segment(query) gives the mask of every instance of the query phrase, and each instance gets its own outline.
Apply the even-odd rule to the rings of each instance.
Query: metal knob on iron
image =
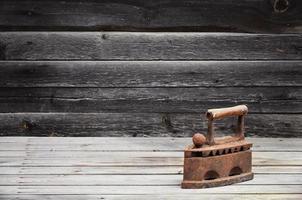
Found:
[[[205,145],[206,139],[206,138],[203,134],[199,133],[195,133],[192,138],[193,143],[195,146],[196,147],[201,147],[204,143]]]

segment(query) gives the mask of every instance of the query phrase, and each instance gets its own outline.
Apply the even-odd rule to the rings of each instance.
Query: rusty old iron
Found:
[[[252,147],[252,143],[246,142],[244,134],[244,116],[247,114],[248,110],[247,106],[243,105],[233,107],[216,109],[210,109],[205,113],[208,120],[208,131],[206,137],[202,134],[198,133],[193,136],[193,145],[188,146],[184,151],[184,169],[183,180],[181,186],[183,188],[204,188],[228,185],[253,179],[253,174],[251,170],[252,162],[252,153],[250,149]],[[222,137],[218,138],[214,138],[214,120],[220,119],[230,116],[238,116],[237,128],[235,134],[231,136]]]

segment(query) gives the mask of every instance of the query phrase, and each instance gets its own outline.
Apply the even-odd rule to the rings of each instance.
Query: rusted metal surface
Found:
[[[244,116],[248,113],[248,108],[244,105],[218,109],[211,109],[207,111],[206,115],[208,119],[208,132],[206,137],[199,133],[195,134],[192,139],[194,144],[187,147],[184,152],[184,172],[183,181],[181,185],[182,188],[203,188],[221,186],[245,181],[253,179],[253,174],[251,170],[252,162],[252,154],[250,149],[253,144],[246,141],[244,135]],[[214,138],[214,120],[221,119],[230,116],[238,116],[237,128],[234,136],[229,136],[218,138]]]

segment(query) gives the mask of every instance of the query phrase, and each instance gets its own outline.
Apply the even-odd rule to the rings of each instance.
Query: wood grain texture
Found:
[[[109,151],[105,152],[96,151],[78,152],[71,152],[67,151],[63,152],[55,152],[51,151],[45,152],[26,151],[26,156],[12,156],[0,157],[0,166],[5,167],[17,167],[21,166],[28,167],[45,167],[49,166],[54,167],[79,167],[83,166],[92,167],[112,167],[155,166],[183,166],[183,152],[113,152]],[[302,166],[302,159],[301,152],[253,152],[253,166]]]
[[[179,186],[179,188],[184,175],[150,175],[146,176],[138,175],[95,175],[32,175],[26,175],[1,175],[0,185],[23,186]],[[302,174],[255,174],[254,179],[248,182],[240,183],[240,185],[277,185],[281,183],[285,185],[302,185]]]
[[[158,31],[208,31],[212,32],[216,31],[231,32],[267,32],[286,33],[301,32],[302,20],[301,10],[302,6],[301,1],[297,0],[277,1],[279,0],[252,0],[236,1],[220,0],[214,1],[207,0],[203,1],[195,0],[186,1],[180,0],[155,0],[151,1],[137,0],[120,0],[110,1],[106,0],[100,1],[91,0],[87,1],[82,0],[62,1],[57,0],[53,1],[48,0],[43,2],[36,0],[3,0],[0,4],[0,30],[99,30]]]
[[[85,113],[106,112],[153,113],[198,113],[203,114],[209,108],[216,108],[230,106],[238,104],[248,104],[250,113],[272,113],[276,114],[283,113],[302,114],[302,87],[257,87],[253,88],[239,87],[224,87],[222,88],[12,88],[0,88],[0,112],[4,113],[15,112],[87,112]]]
[[[23,156],[26,154],[25,150],[36,151],[115,151],[113,152],[122,151],[130,152],[137,151],[151,152],[156,151],[174,151],[183,152],[184,144],[192,144],[192,137],[186,137],[179,138],[171,137],[150,137],[146,138],[142,137],[125,137],[121,139],[120,137],[68,137],[64,138],[60,137],[0,137],[0,157],[11,156],[9,155],[19,156]],[[302,138],[269,138],[245,137],[249,142],[253,143],[253,152],[302,152],[301,148]],[[282,146],[282,149],[279,147]]]
[[[191,199],[210,198],[227,200],[232,199],[288,199],[292,200],[301,198],[302,155],[300,151],[289,151],[295,146],[301,145],[301,139],[263,138],[247,138],[254,143],[253,161],[254,180],[225,187],[221,187],[199,190],[184,190],[179,187],[182,179],[183,152],[178,150],[180,143],[184,147],[191,138],[123,138],[69,138],[13,137],[1,137],[0,144],[9,144],[8,148],[0,150],[0,199],[20,199],[24,200],[35,199],[115,199],[182,199],[186,198]],[[89,150],[84,148],[93,143],[103,147],[103,151],[96,147]],[[168,151],[150,151],[149,149],[167,150],[166,147],[172,148]],[[52,149],[31,148],[40,146]],[[143,146],[147,147],[147,151],[140,150]],[[72,149],[78,145],[82,150]],[[271,152],[274,148],[279,148],[277,152]],[[14,147],[25,147],[18,150]]]
[[[22,175],[26,174],[27,175],[115,175],[176,175],[183,174],[183,166],[178,166],[119,166],[113,167],[99,166],[95,167],[89,166],[67,167],[59,167],[57,166],[53,167],[49,166],[31,167],[22,166],[16,167],[0,167],[0,175],[15,175],[17,174]],[[253,172],[257,174],[302,174],[302,166],[253,166]]]
[[[21,186],[0,186],[0,190],[2,191],[4,195],[12,194],[25,195],[35,194],[42,195],[52,195],[50,194],[65,195],[71,194],[78,195],[144,195],[170,195],[181,194],[185,195],[208,194],[218,194],[222,195],[229,194],[260,194],[264,195],[269,194],[301,194],[301,185],[233,185],[228,187],[227,191],[225,187],[210,188],[205,190],[183,190],[176,186],[122,186],[124,187],[118,186]]]
[[[47,194],[49,195],[41,194],[33,194],[11,195],[0,195],[0,200],[16,200],[22,198],[22,200],[41,200],[39,199],[56,200],[60,199],[69,200],[98,200],[102,199],[111,200],[137,200],[141,199],[148,200],[163,200],[161,199],[170,200],[180,200],[187,199],[188,197],[192,200],[199,200],[202,198],[210,200],[218,200],[216,199],[225,200],[243,200],[241,199],[250,200],[256,200],[254,199],[261,200],[299,200],[302,198],[302,194],[264,194],[266,195],[260,194],[204,194],[200,193],[201,194],[182,194],[160,195],[145,195],[147,194],[141,195],[76,195],[72,194],[66,195],[55,195]]]
[[[1,56],[2,60],[239,60],[268,60],[272,59],[283,60],[296,60],[302,58],[302,36],[299,34],[259,34],[213,33],[159,33],[141,32],[137,33],[131,32],[1,32],[0,35]]]
[[[302,86],[302,61],[192,61],[188,60],[186,61],[67,61],[4,61],[0,61],[0,87],[114,87],[214,87],[223,87],[234,86],[238,87],[267,86],[291,86],[295,87]]]
[[[152,113],[65,113],[2,113],[0,116],[0,121],[2,125],[0,131],[2,135],[19,136],[110,136],[163,136],[182,137],[186,136],[190,137],[194,132],[206,132],[207,126],[204,115],[196,114],[176,114],[164,113],[160,114]],[[295,114],[290,115],[282,114],[251,114],[247,116],[246,125],[247,130],[246,133],[249,136],[276,137],[301,137],[301,115]],[[230,134],[234,125],[234,121],[230,118],[226,121],[217,121],[217,134]]]

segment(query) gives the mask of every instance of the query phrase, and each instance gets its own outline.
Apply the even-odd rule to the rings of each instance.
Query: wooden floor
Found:
[[[302,199],[302,139],[290,138],[247,138],[254,143],[253,152],[253,170],[255,174],[254,180],[230,186],[196,190],[181,189],[183,156],[182,148],[191,142],[189,138],[67,138],[9,137],[0,137],[0,199],[6,200],[17,199],[45,199],[49,200],[68,199],[72,200],[85,199],[92,200],[109,199],[113,200],[124,199],[142,199],[146,200],[163,199],[171,199],[175,200],[186,199],[266,199]]]

